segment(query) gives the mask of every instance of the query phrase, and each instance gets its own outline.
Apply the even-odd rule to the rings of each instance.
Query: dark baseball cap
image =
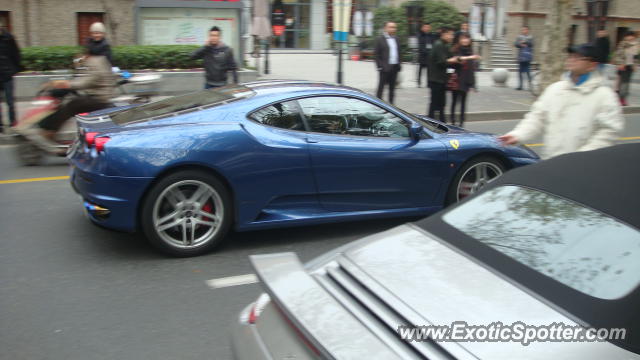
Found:
[[[567,49],[568,54],[577,54],[595,61],[599,56],[597,48],[591,44],[586,43],[580,45],[572,46]]]

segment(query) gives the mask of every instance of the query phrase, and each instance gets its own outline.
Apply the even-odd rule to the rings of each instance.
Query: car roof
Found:
[[[488,189],[507,184],[519,185],[543,191],[572,200],[614,217],[640,229],[640,211],[638,211],[640,199],[640,193],[634,188],[640,177],[640,143],[625,144],[613,146],[593,151],[578,152],[561,155],[551,159],[509,171],[486,187]]]

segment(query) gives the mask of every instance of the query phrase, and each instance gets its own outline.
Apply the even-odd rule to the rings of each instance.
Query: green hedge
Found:
[[[148,69],[185,69],[202,67],[202,60],[190,60],[189,55],[199,47],[195,45],[135,45],[133,46],[116,46],[112,48],[114,66],[129,70]],[[72,67],[72,59],[82,51],[80,46],[52,46],[50,47],[30,47],[22,49],[22,63],[26,71],[41,71],[63,69],[68,69]]]

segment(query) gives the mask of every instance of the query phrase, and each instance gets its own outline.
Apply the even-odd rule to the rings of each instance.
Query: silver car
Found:
[[[640,144],[627,144],[595,151],[566,155],[508,172],[468,199],[422,221],[403,225],[347,244],[303,266],[293,252],[252,256],[251,261],[266,293],[244,309],[233,324],[232,345],[236,359],[640,359],[640,200],[635,184],[640,177]],[[535,336],[525,341],[514,332],[517,326]],[[510,331],[487,337],[489,325]],[[427,328],[446,328],[449,332],[435,333],[418,333]],[[456,337],[452,330],[459,326],[461,337]]]

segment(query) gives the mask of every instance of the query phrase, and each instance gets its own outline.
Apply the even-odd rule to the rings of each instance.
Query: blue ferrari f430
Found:
[[[260,81],[196,92],[135,107],[104,110],[77,117],[78,137],[68,155],[72,168],[71,185],[81,196],[90,219],[101,226],[126,231],[141,230],[155,247],[173,256],[193,256],[207,252],[220,243],[231,228],[240,231],[384,217],[428,215],[473,193],[508,169],[538,161],[538,155],[524,146],[503,147],[493,135],[471,132],[403,111],[356,89],[329,84],[300,81]]]

